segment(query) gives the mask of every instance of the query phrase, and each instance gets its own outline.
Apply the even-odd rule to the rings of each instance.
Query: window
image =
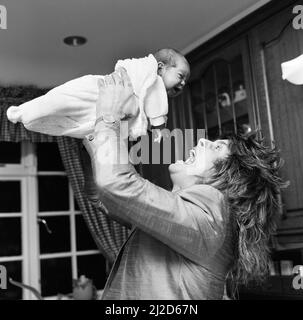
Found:
[[[0,208],[0,264],[7,268],[8,277],[38,289],[46,299],[61,294],[68,294],[72,292],[72,280],[77,278],[82,274],[92,279],[98,290],[103,289],[106,278],[106,261],[97,249],[95,242],[92,238],[77,204],[67,178],[56,143],[42,143],[32,144],[28,142],[16,143],[0,142],[1,151],[5,150],[5,155],[1,152],[0,161],[0,193],[1,197]],[[30,292],[8,284],[8,290],[1,290],[0,300],[33,299]]]

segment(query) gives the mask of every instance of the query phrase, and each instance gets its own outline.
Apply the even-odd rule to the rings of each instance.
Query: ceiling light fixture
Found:
[[[87,42],[87,39],[85,37],[79,36],[69,36],[65,38],[63,39],[65,40],[63,40],[65,44],[71,46],[75,47],[83,45]]]

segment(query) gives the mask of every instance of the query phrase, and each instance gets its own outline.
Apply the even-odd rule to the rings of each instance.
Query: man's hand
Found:
[[[121,68],[110,75],[105,76],[104,79],[100,79],[98,83],[99,87],[99,97],[97,103],[97,108],[96,113],[97,119],[104,116],[113,116],[117,120],[128,119],[136,116],[139,111],[138,100],[134,93],[132,85],[125,69]]]

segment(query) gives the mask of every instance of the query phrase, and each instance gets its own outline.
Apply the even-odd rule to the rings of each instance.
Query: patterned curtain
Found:
[[[123,243],[127,238],[129,230],[125,227],[108,218],[108,216],[100,210],[91,205],[84,193],[82,192],[84,184],[84,175],[82,165],[80,149],[82,146],[82,140],[65,137],[58,137],[57,139],[60,152],[66,171],[80,209],[92,235],[99,249],[108,260],[112,263]]]
[[[11,142],[20,142],[24,140],[30,141],[35,143],[38,142],[56,142],[56,138],[51,136],[37,133],[26,130],[23,125],[19,123],[14,124],[7,120],[6,112],[8,108],[13,105],[17,106],[21,104],[34,98],[44,94],[47,90],[34,87],[29,87],[17,86],[15,87],[0,87],[0,141]]]
[[[9,106],[13,105],[17,106],[25,102],[40,96],[50,89],[40,89],[35,87],[23,86],[16,87],[4,87],[0,88],[0,141],[11,142],[20,142],[26,140],[34,143],[43,142],[57,142],[65,169],[74,192],[77,202],[90,231],[101,253],[112,263],[120,248],[127,237],[128,231],[126,228],[111,220],[102,212],[91,205],[82,191],[84,182],[84,177],[81,162],[79,149],[81,144],[80,140],[67,137],[56,137],[33,132],[26,130],[21,123],[14,124],[7,120],[6,112]]]

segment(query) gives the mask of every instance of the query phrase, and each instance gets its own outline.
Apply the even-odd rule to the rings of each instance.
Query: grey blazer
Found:
[[[133,227],[131,233],[119,252],[104,289],[103,299],[148,299],[152,300],[167,299],[183,300],[188,299],[223,299],[225,279],[233,260],[233,233],[230,213],[227,209],[223,194],[211,186],[199,184],[176,192],[170,192],[155,185],[140,176],[131,164],[105,166],[98,159],[98,151],[103,152],[104,144],[98,142],[98,138],[87,142],[94,174],[97,190],[93,184],[92,178],[87,184],[86,190],[91,201],[97,206],[102,206],[112,218]]]

